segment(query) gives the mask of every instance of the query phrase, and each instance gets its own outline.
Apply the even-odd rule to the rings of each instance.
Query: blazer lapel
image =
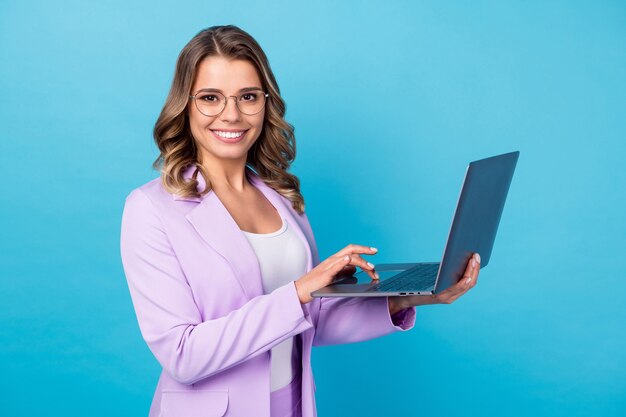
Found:
[[[243,293],[250,299],[263,294],[261,275],[257,257],[254,251],[234,220],[214,192],[210,192],[197,207],[191,210],[186,216],[200,236],[215,250],[228,261],[235,274]]]
[[[222,256],[230,265],[243,293],[249,299],[263,294],[263,290],[260,269],[256,254],[230,214],[214,192],[210,191],[202,197],[184,197],[174,196],[174,200],[181,200],[198,202],[199,204],[188,212],[185,216],[203,240]],[[189,165],[183,173],[183,177],[187,179],[191,178],[197,169],[195,165]],[[207,186],[201,174],[197,172],[198,190],[202,191]]]
[[[200,202],[197,206],[189,211],[185,216],[205,242],[225,258],[233,270],[241,288],[246,297],[250,299],[263,294],[263,289],[260,268],[255,252],[233,218],[214,192],[210,191],[209,193],[200,198],[185,198],[174,196],[174,200],[182,200]],[[295,217],[292,207],[286,204],[278,193],[270,187],[252,171],[248,171],[248,178],[252,184],[258,188],[289,224],[306,246],[308,255],[307,272],[312,269],[311,247]],[[184,171],[183,177],[190,178],[193,174],[196,168],[192,165]],[[198,172],[197,177],[199,190],[203,190],[206,185],[202,176]]]

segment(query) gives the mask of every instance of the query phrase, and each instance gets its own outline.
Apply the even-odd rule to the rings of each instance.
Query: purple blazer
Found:
[[[305,305],[300,304],[293,281],[268,294],[264,294],[258,261],[254,251],[234,220],[213,191],[200,198],[182,198],[166,192],[157,178],[130,192],[126,199],[121,226],[121,257],[133,304],[142,336],[163,368],[150,409],[150,417],[270,416],[270,349],[286,339],[298,335],[302,345],[302,417],[316,417],[315,387],[311,366],[311,347],[316,346],[357,342],[412,328],[415,321],[415,307],[390,317],[386,298],[317,298]],[[247,167],[246,174],[251,183],[260,190],[295,231],[310,251],[307,271],[319,263],[318,251],[307,216],[296,212],[289,201],[270,187]],[[196,168],[193,164],[185,169],[184,176],[189,179]],[[200,191],[205,187],[202,175],[198,175]]]

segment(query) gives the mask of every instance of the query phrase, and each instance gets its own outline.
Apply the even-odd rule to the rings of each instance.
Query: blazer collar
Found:
[[[196,207],[192,208],[185,216],[204,241],[208,244],[228,261],[235,273],[244,294],[250,299],[263,294],[261,275],[258,259],[252,247],[243,233],[224,205],[213,191],[210,192],[199,198],[188,198],[174,197],[175,200],[193,201],[198,203]],[[299,215],[292,207],[290,201],[270,187],[256,174],[246,166],[247,177],[252,184],[257,187],[296,233],[305,245],[308,254],[307,271],[312,270],[312,254],[311,247],[298,221]],[[185,169],[183,176],[190,179],[197,168],[194,164]],[[206,184],[202,175],[198,173],[198,190],[204,190]]]

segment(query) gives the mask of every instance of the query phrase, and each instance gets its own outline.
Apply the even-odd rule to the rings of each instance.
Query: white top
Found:
[[[288,228],[288,222],[281,217],[283,223],[281,228],[275,232],[264,234],[259,234],[242,231],[247,238],[257,256],[260,266],[264,292],[266,294],[299,278],[305,274],[309,255],[306,247],[292,228]],[[295,374],[294,366],[300,366],[294,361],[294,336],[271,348],[271,391],[275,391],[287,385],[292,381]]]

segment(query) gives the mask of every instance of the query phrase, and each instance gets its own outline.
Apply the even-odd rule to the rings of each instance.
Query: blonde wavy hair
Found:
[[[248,33],[233,25],[210,27],[199,32],[182,50],[178,58],[171,88],[162,110],[154,126],[153,136],[160,153],[152,167],[160,172],[163,186],[170,193],[185,197],[201,197],[212,189],[204,168],[199,164],[197,146],[191,132],[187,112],[189,99],[199,63],[204,59],[211,56],[219,56],[229,59],[245,60],[255,66],[263,88],[269,95],[266,102],[264,122],[260,136],[248,152],[246,164],[253,169],[266,184],[291,201],[293,208],[301,215],[304,211],[304,199],[300,192],[299,178],[287,172],[296,155],[294,127],[284,119],[286,105],[280,95],[279,88],[266,56],[258,43]],[[183,171],[191,164],[197,164],[198,169],[190,180],[184,180]],[[197,190],[198,184],[197,175],[199,171],[207,184],[202,193]]]

